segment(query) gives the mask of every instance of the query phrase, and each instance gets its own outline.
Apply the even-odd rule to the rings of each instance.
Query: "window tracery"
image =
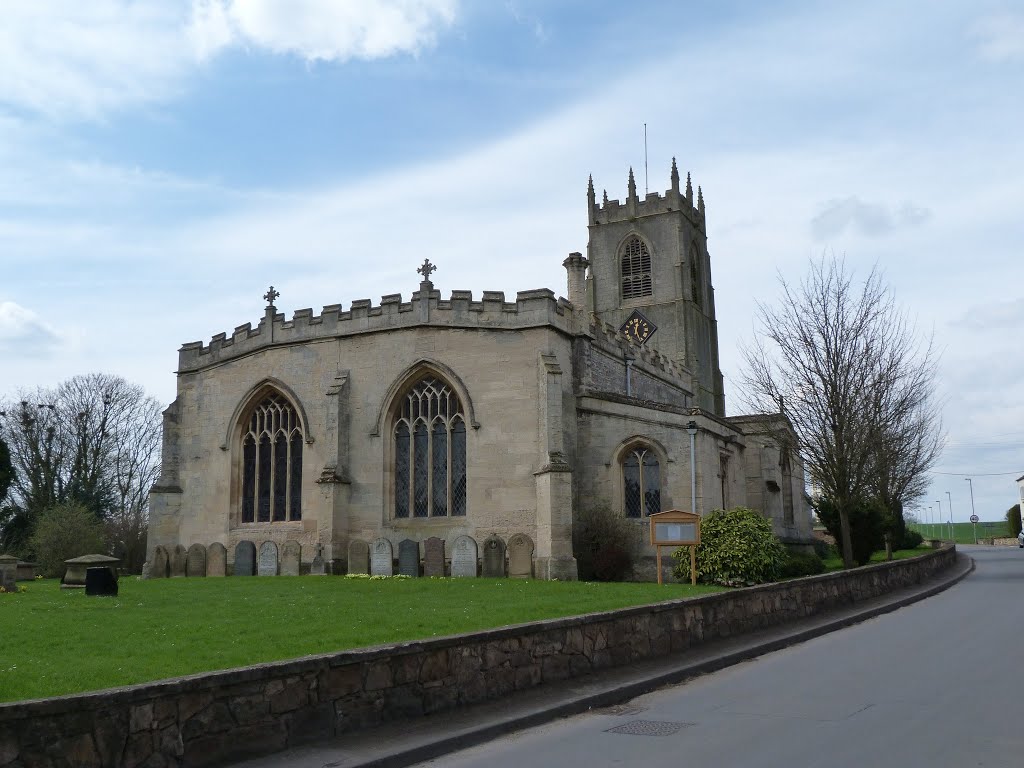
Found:
[[[638,445],[629,449],[622,460],[622,472],[625,516],[631,518],[642,518],[661,511],[661,488],[660,463],[655,453],[649,447]]]
[[[275,392],[261,399],[252,409],[241,436],[241,523],[294,521],[301,520],[301,481],[304,434],[297,412],[287,399]]]

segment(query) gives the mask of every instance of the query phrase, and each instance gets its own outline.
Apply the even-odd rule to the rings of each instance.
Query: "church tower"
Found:
[[[654,348],[688,368],[694,375],[694,405],[720,416],[725,416],[722,374],[720,370],[717,328],[707,242],[704,200],[699,186],[695,201],[689,173],[686,180],[685,191],[681,191],[679,175],[674,157],[671,168],[671,186],[664,195],[654,192],[638,197],[632,168],[629,173],[627,201],[609,200],[605,191],[602,202],[597,204],[592,177],[588,184],[588,259],[591,273],[587,279],[588,304],[598,319],[619,328],[638,312],[641,326],[656,329],[649,337],[633,339]]]

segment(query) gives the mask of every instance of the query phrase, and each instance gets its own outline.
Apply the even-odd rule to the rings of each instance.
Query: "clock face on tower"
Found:
[[[635,309],[619,329],[634,342],[640,345],[644,344],[657,329],[656,325],[645,317],[641,312]]]

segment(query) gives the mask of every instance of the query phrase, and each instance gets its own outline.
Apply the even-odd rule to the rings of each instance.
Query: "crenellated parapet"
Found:
[[[695,200],[689,172],[687,174],[685,190],[680,190],[680,178],[674,157],[672,163],[670,188],[663,194],[656,192],[647,193],[643,199],[639,198],[632,168],[630,168],[627,184],[627,196],[624,202],[608,198],[607,191],[604,191],[601,204],[597,202],[592,178],[588,181],[588,205],[589,211],[588,222],[590,226],[626,221],[637,218],[659,214],[663,214],[667,211],[680,211],[699,231],[706,232],[706,219],[702,189],[698,186]]]
[[[256,327],[249,323],[237,326],[231,334],[217,333],[208,344],[198,341],[184,344],[179,350],[179,372],[186,372],[251,353],[267,347],[427,326],[466,329],[504,329],[519,330],[550,325],[568,334],[572,333],[572,305],[547,288],[518,292],[514,301],[507,301],[503,291],[485,291],[477,301],[471,291],[453,290],[449,299],[442,299],[440,293],[426,281],[408,302],[399,294],[384,295],[377,306],[368,299],[354,300],[347,311],[338,304],[324,306],[318,315],[311,308],[297,309],[289,320],[271,304]]]
[[[653,347],[645,345],[638,345],[613,325],[594,318],[590,326],[590,334],[596,347],[620,355],[628,356],[632,364],[692,392],[693,382],[693,372],[677,361],[663,354]]]

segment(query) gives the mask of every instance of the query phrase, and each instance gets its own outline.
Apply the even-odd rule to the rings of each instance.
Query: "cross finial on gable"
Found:
[[[267,293],[262,297],[268,302],[268,306],[274,306],[274,302],[281,294],[271,285]]]
[[[425,281],[429,281],[432,273],[437,270],[436,266],[430,263],[429,259],[425,259],[423,264],[417,269],[418,273],[422,274]]]

